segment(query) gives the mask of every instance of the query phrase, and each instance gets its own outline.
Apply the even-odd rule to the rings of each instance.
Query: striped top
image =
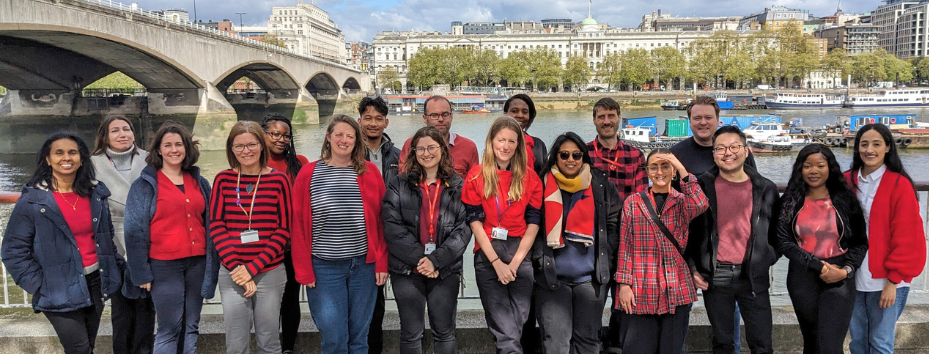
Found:
[[[210,211],[211,215],[210,233],[222,264],[227,270],[233,270],[240,265],[244,265],[252,276],[275,268],[282,263],[283,251],[290,238],[290,182],[285,174],[276,170],[262,176],[256,190],[248,193],[248,185],[255,186],[258,181],[258,175],[242,175],[240,184],[241,208],[237,203],[236,187],[238,174],[232,170],[223,170],[215,177]],[[251,220],[251,229],[258,231],[260,240],[243,244],[239,234],[249,229],[249,218],[245,211],[253,213]],[[256,192],[254,210],[251,212],[252,198]]]
[[[334,260],[350,258],[367,254],[367,238],[364,213],[364,208],[357,180],[358,175],[351,166],[347,167],[333,167],[321,162],[316,167],[310,182],[310,192],[312,217],[312,255],[327,260]]]

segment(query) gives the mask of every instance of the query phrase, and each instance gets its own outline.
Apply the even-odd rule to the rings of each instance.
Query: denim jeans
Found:
[[[367,338],[375,304],[377,288],[374,263],[365,263],[366,255],[339,260],[325,260],[315,257],[311,258],[316,279],[315,288],[307,288],[308,304],[314,321],[321,334],[322,354],[368,354]]]
[[[154,349],[154,354],[196,354],[196,344],[199,334],[199,323],[203,300],[201,293],[202,284],[204,280],[206,264],[205,256],[196,256],[168,261],[150,260],[151,267],[154,278],[151,285],[151,295],[156,314],[157,327]]]
[[[852,354],[889,354],[894,353],[895,325],[905,306],[910,287],[898,287],[894,305],[885,309],[879,309],[881,291],[873,292],[858,292],[855,302],[849,329],[851,340],[849,347]]]

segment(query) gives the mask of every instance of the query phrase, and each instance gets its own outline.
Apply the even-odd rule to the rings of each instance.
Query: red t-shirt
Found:
[[[79,196],[75,193],[65,193],[53,192],[56,201],[69,228],[74,236],[76,244],[81,255],[83,265],[85,268],[98,263],[94,233],[94,224],[92,220],[92,212],[89,198]]]
[[[456,172],[459,176],[464,177],[475,166],[479,166],[480,164],[477,149],[475,143],[469,139],[459,135],[455,135],[452,143],[449,144],[450,153]],[[405,158],[409,151],[412,137],[405,141],[401,152],[399,164],[401,171],[403,171]]]
[[[752,184],[750,179],[743,182],[731,182],[721,177],[717,177],[715,181],[716,194],[721,202],[717,203],[718,207],[717,215],[719,216],[716,221],[719,240],[717,260],[724,263],[741,264],[744,260],[751,233],[752,191]]]
[[[521,237],[525,234],[527,227],[525,216],[526,206],[531,206],[537,209],[541,209],[542,201],[542,183],[540,179],[531,169],[527,169],[526,175],[523,179],[523,196],[518,200],[508,202],[507,197],[512,179],[512,171],[497,170],[499,188],[497,194],[490,198],[484,198],[484,183],[481,171],[481,166],[477,165],[470,171],[465,179],[462,192],[462,202],[471,205],[482,205],[485,215],[485,219],[482,227],[490,240],[493,227],[502,227],[508,231],[508,237]],[[480,248],[475,242],[475,252]]]
[[[271,168],[282,172],[289,177],[290,177],[289,171],[287,165],[284,155],[279,155],[271,153],[269,158],[268,165]],[[305,165],[309,163],[308,159],[304,155],[297,154],[296,157],[301,162],[301,166]],[[291,183],[293,182],[293,178],[291,178]]]
[[[800,240],[800,244],[801,248],[818,258],[824,259],[834,257],[846,253],[841,248],[839,244],[839,235],[836,222],[836,215],[830,198],[815,200],[807,198],[803,207],[797,215],[795,230]]]

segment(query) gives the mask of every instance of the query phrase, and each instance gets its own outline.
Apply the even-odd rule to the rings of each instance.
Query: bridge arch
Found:
[[[337,99],[341,87],[333,77],[333,76],[324,71],[320,71],[313,74],[304,86],[310,94],[312,94],[317,100],[324,99]]]
[[[346,90],[349,92],[357,91],[361,90],[361,87],[358,81],[353,77],[348,77],[345,81],[342,86],[342,90]]]
[[[226,92],[229,87],[240,78],[246,77],[253,81],[266,91],[287,90],[299,90],[300,86],[291,73],[278,65],[267,61],[249,61],[229,70],[216,79],[213,83],[220,92]]]

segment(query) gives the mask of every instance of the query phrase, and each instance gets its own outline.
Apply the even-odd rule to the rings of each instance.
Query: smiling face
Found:
[[[557,165],[559,172],[568,178],[573,178],[578,175],[583,165],[583,156],[579,147],[578,147],[573,141],[567,140],[561,144],[558,154]]]
[[[694,138],[700,145],[709,146],[712,144],[712,137],[718,127],[718,118],[715,109],[712,105],[697,104],[691,108],[690,121],[690,125]]]
[[[814,189],[824,186],[829,175],[828,160],[820,153],[815,153],[808,156],[802,166],[801,173],[804,181],[810,189]]]
[[[508,128],[503,128],[493,137],[492,144],[495,158],[498,164],[508,163],[515,154],[518,142],[518,135],[520,133]]]
[[[262,155],[262,151],[263,145],[260,139],[253,134],[249,133],[242,133],[234,137],[232,144],[233,152],[242,169],[248,169],[260,164],[260,160]]]
[[[175,133],[167,133],[162,138],[158,153],[162,156],[164,166],[170,166],[174,168],[180,168],[186,156],[186,148],[180,135]]]
[[[748,155],[748,150],[745,146],[739,135],[734,133],[729,133],[725,134],[721,134],[716,138],[714,146],[714,161],[721,171],[728,172],[736,172],[741,170]]]
[[[655,154],[648,159],[647,164],[647,171],[648,177],[651,181],[653,187],[659,190],[667,190],[670,186],[673,179],[676,175],[676,172],[671,163],[666,160],[661,159],[659,155],[663,154]]]
[[[442,158],[442,151],[440,143],[427,136],[425,136],[419,139],[415,147],[416,151],[415,153],[417,162],[426,170],[436,168],[439,164]]]
[[[621,119],[620,115],[617,111],[605,109],[601,107],[598,107],[593,119],[599,137],[603,139],[611,139],[616,137]]]
[[[442,99],[434,99],[425,104],[423,118],[426,125],[431,126],[436,128],[446,137],[449,133],[453,118],[453,113],[448,103]]]
[[[360,126],[363,134],[369,139],[379,139],[383,134],[390,121],[373,106],[368,106],[365,111],[358,120]]]
[[[283,155],[290,144],[291,138],[291,132],[287,124],[281,121],[270,121],[267,126],[265,137],[266,142],[269,147],[271,153],[277,155]],[[275,140],[271,135],[280,135],[279,139]]]
[[[863,133],[857,147],[860,156],[863,163],[869,170],[874,171],[884,164],[885,155],[889,152],[891,148],[884,140],[879,132],[873,129],[871,129]]]
[[[516,119],[522,129],[525,130],[529,128],[530,122],[530,117],[529,106],[524,100],[520,99],[514,99],[509,103],[509,108],[506,114]]]
[[[126,121],[119,119],[115,119],[108,125],[107,146],[115,152],[124,152],[129,150],[134,145],[134,134],[130,126]]]
[[[355,135],[355,130],[349,123],[340,122],[334,126],[332,131],[326,138],[330,144],[332,156],[335,157],[347,159],[351,159],[352,152],[357,138]]]
[[[77,171],[81,165],[81,158],[78,145],[74,140],[63,138],[52,142],[49,154],[46,158],[46,162],[51,166],[53,175],[57,180],[66,179],[73,179]]]

